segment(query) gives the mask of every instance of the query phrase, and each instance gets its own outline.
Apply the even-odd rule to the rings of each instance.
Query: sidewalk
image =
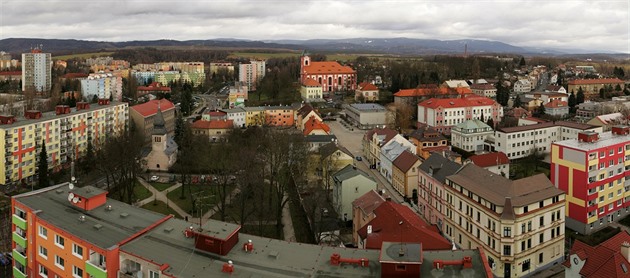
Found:
[[[164,193],[159,191],[152,186],[142,178],[138,177],[137,180],[147,189],[153,194],[149,197],[136,203],[136,205],[140,207],[144,205],[154,201],[156,199],[165,203],[168,203],[170,208],[171,208],[183,217],[188,217],[189,220],[192,219],[192,216],[184,211],[178,206],[175,203],[167,201],[167,197]],[[172,186],[164,191],[171,191],[178,188],[182,186],[182,184],[178,182],[178,183]]]
[[[290,206],[289,202],[291,201],[287,202],[283,208],[282,215],[282,219],[284,238],[285,241],[293,242],[297,242],[295,235],[292,219],[289,206]],[[286,193],[283,200],[285,200],[289,197]]]

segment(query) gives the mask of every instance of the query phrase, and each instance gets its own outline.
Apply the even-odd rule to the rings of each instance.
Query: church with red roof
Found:
[[[312,61],[308,55],[301,56],[300,80],[302,84],[311,83],[308,79],[311,79],[321,86],[324,93],[343,91],[354,91],[356,88],[356,80],[357,78],[355,70],[348,66],[343,66],[335,61]]]

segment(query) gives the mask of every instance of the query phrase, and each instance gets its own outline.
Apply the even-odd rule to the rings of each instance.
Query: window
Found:
[[[47,259],[47,249],[45,247],[41,246],[39,246],[39,255],[44,258]]]
[[[503,236],[507,237],[511,237],[511,228],[509,227],[504,227],[504,229]]]
[[[39,226],[39,234],[42,238],[47,239],[47,229],[45,227],[41,226]]]
[[[510,256],[511,254],[511,246],[509,245],[504,245],[503,254],[504,255]]]
[[[522,270],[523,272],[529,270],[530,268],[530,259],[527,259],[523,261],[522,266]]]
[[[80,246],[76,244],[73,244],[73,255],[77,256],[75,257],[83,258],[83,248]]]
[[[397,264],[396,267],[396,271],[406,271],[406,265],[401,264]]]
[[[76,278],[82,278],[83,276],[83,270],[80,268],[76,266],[73,266],[73,276]]]
[[[43,265],[39,265],[39,273],[41,277],[45,277],[45,278],[49,277],[46,275],[48,275],[48,271]]]
[[[544,226],[544,216],[541,216],[539,220],[539,224],[541,228],[542,227]]]
[[[64,244],[65,240],[64,238],[58,235],[55,235],[55,244],[59,247],[63,249],[64,248]]]
[[[55,265],[59,268],[63,270],[65,266],[65,262],[64,259],[56,255],[55,256]]]
[[[544,258],[543,253],[539,253],[538,260],[538,262],[539,264],[543,262],[543,256]]]

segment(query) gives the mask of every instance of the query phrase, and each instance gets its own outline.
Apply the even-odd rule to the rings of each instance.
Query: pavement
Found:
[[[289,202],[286,202],[285,206],[283,207],[282,216],[284,239],[286,241],[292,242],[296,242],[295,232],[294,229],[291,215],[289,207],[290,206]],[[284,200],[285,200],[289,197],[285,193]]]

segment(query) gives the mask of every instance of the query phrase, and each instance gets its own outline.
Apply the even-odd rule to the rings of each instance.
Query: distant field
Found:
[[[115,52],[96,52],[94,53],[86,53],[76,54],[57,56],[53,56],[52,59],[55,60],[66,60],[74,58],[78,58],[85,59],[90,58],[94,56],[109,56]]]
[[[265,60],[271,58],[297,57],[301,55],[300,53],[292,52],[286,52],[266,53],[244,52],[233,52],[227,57],[230,58],[243,58],[256,59]]]

